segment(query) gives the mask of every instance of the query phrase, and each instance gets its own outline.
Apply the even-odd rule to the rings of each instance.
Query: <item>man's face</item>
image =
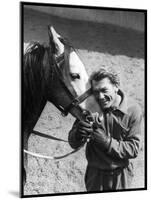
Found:
[[[114,85],[112,84],[108,78],[105,78],[99,81],[94,81],[93,79],[92,83],[92,87],[94,95],[96,99],[100,105],[102,109],[105,109],[110,107],[114,105],[115,101],[116,101],[117,93],[118,88]]]

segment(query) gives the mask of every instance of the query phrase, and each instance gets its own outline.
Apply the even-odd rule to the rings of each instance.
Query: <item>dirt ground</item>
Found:
[[[141,107],[144,114],[144,33],[111,25],[69,20],[64,19],[41,13],[32,10],[24,9],[24,42],[35,41],[48,42],[47,24],[53,25],[57,32],[68,39],[78,51],[80,57],[86,67],[88,74],[102,66],[109,66],[115,68],[120,74],[122,82],[122,88],[126,91],[128,95],[134,98]],[[24,195],[39,194],[70,193],[73,192],[86,192],[84,184],[84,176],[87,163],[85,156],[85,147],[78,152],[62,160],[54,161],[43,159],[39,159],[34,157],[28,156],[28,167],[27,182],[24,189]],[[61,116],[59,111],[49,102],[48,102],[34,130],[39,130],[45,133],[65,139],[67,139],[69,130],[70,130],[75,119],[70,115],[65,118]],[[29,140],[29,150],[46,155],[50,155],[55,156],[64,154],[72,150],[68,144],[66,143],[54,141],[39,137],[32,134]],[[134,160],[135,172],[134,180],[132,184],[133,188],[144,188],[144,143],[143,144],[140,153],[137,159]],[[142,133],[142,140],[144,141],[144,130]]]

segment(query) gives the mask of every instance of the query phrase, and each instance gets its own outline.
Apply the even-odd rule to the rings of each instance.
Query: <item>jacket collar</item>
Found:
[[[128,113],[127,99],[127,98],[124,93],[120,88],[118,91],[118,95],[122,96],[121,97],[121,102],[119,106],[114,108],[114,110],[118,110],[126,114]]]

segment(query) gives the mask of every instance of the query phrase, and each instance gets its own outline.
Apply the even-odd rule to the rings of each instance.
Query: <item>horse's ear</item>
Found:
[[[52,26],[48,26],[48,30],[49,38],[50,46],[52,46],[52,43],[55,47],[55,53],[57,56],[61,55],[64,51],[64,44],[58,39],[62,37],[55,31],[55,30]]]

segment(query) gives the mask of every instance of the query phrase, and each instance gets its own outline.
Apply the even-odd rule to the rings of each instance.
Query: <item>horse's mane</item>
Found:
[[[47,99],[46,98],[46,82],[45,78],[50,75],[53,76],[53,68],[52,54],[54,54],[55,53],[53,44],[50,44],[50,48],[41,44],[38,42],[32,42],[26,47],[24,55],[23,66],[23,85],[22,83],[23,89],[23,124],[27,123],[31,121],[32,123],[36,123],[41,112],[45,104]],[[60,39],[60,40],[65,46],[69,48],[69,51],[74,50],[75,52],[75,50],[68,41],[67,39],[61,38]],[[50,55],[47,54],[48,57],[45,58],[45,53],[48,48],[49,48],[49,53]],[[65,56],[67,60],[69,52],[65,52]],[[47,67],[45,62],[48,62],[49,59],[49,65],[52,65],[52,66]]]
[[[34,115],[36,116],[38,111],[41,110],[40,107],[45,106],[43,105],[45,100],[43,99],[44,95],[44,83],[43,79],[44,79],[43,59],[45,51],[45,47],[38,42],[31,42],[27,47],[25,51],[23,63],[23,120],[24,122],[31,119],[30,118]]]

